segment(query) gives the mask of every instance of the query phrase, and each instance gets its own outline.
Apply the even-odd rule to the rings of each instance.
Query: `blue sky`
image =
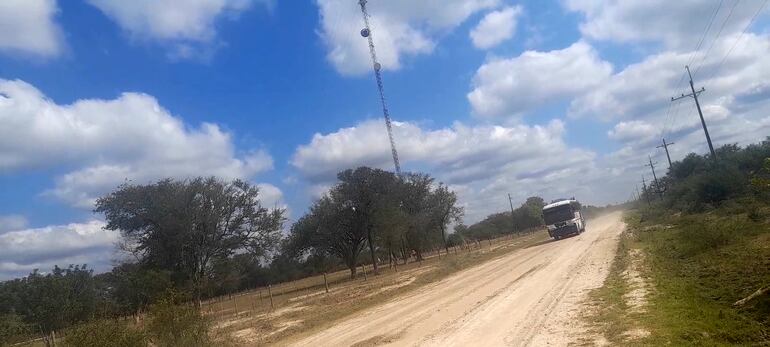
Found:
[[[108,268],[117,235],[100,229],[102,217],[91,213],[93,200],[126,180],[143,184],[167,176],[180,178],[204,175],[246,179],[262,186],[266,204],[286,207],[294,219],[333,182],[336,171],[360,164],[392,168],[365,40],[358,35],[363,23],[355,0],[279,1],[275,0],[137,1],[90,0],[84,1],[32,0],[0,3],[0,70],[0,254],[0,279],[20,275],[34,268],[87,262],[102,270]],[[702,99],[717,144],[757,142],[770,133],[769,72],[768,10],[758,2],[688,0],[666,7],[663,0],[611,2],[584,0],[542,1],[480,0],[370,0],[370,11],[401,159],[407,169],[429,172],[458,191],[469,223],[506,208],[508,191],[520,202],[532,194],[551,199],[572,194],[587,203],[602,204],[624,201],[644,172],[643,161],[650,154],[663,163],[665,158],[655,148],[662,135],[675,142],[673,157],[706,150],[691,104],[676,104],[669,110],[668,97],[685,91],[681,76],[685,63],[702,69],[695,82],[708,88]],[[713,28],[703,33],[713,14]]]

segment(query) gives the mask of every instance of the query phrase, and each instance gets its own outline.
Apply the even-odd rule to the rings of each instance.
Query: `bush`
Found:
[[[146,336],[142,332],[130,327],[126,323],[109,320],[104,320],[81,325],[75,328],[66,335],[64,342],[64,346],[79,347],[99,347],[104,346],[127,347],[143,347],[148,345]]]
[[[0,347],[11,343],[13,339],[27,332],[27,327],[22,320],[20,316],[13,314],[5,314],[0,316]]]
[[[181,300],[178,294],[170,293],[166,298],[162,299],[156,304],[152,306],[150,312],[151,318],[147,327],[147,331],[151,338],[153,345],[158,346],[187,346],[191,347],[200,346],[209,346],[213,345],[208,335],[209,327],[209,323],[207,319],[201,315],[199,310],[194,307],[188,306],[180,305]]]

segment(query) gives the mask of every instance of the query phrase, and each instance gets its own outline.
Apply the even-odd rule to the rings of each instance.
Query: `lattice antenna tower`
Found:
[[[361,36],[367,39],[368,43],[375,76],[378,89],[390,145],[396,173],[400,178],[401,174],[401,169],[395,142],[393,135],[391,120],[385,97],[381,73],[381,65],[378,61],[374,44],[372,33],[369,22],[370,17],[366,8],[367,0],[359,0],[359,3],[363,17],[365,26],[361,31]]]

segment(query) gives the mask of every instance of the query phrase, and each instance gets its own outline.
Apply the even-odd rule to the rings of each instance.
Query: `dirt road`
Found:
[[[385,304],[369,309],[331,327],[294,343],[298,346],[357,346],[380,345],[409,346],[521,346],[564,345],[582,336],[584,330],[578,322],[582,302],[589,290],[600,286],[607,275],[623,226],[620,213],[613,213],[589,221],[586,232],[576,237],[549,242],[513,252],[505,256],[464,271]]]

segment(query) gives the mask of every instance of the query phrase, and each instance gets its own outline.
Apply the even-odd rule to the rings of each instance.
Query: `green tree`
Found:
[[[238,250],[247,250],[255,254],[264,255],[278,244],[285,211],[279,209],[269,210],[260,204],[258,187],[239,180],[225,182],[212,177],[177,181],[169,179],[146,185],[123,185],[113,192],[97,201],[95,212],[102,213],[106,216],[108,230],[119,230],[141,263],[151,268],[166,270],[176,275],[174,279],[189,282],[198,305],[208,275],[214,261],[230,257]]]
[[[429,204],[431,209],[431,220],[438,228],[441,234],[445,250],[448,254],[449,243],[448,245],[446,229],[449,224],[454,223],[460,223],[465,210],[461,207],[457,206],[457,195],[445,185],[440,184],[431,195]]]
[[[367,235],[364,229],[358,227],[358,223],[355,223],[356,216],[352,205],[347,201],[337,201],[331,193],[315,202],[308,213],[300,218],[292,225],[285,249],[295,257],[301,257],[307,253],[322,255],[331,255],[341,258],[350,271],[351,278],[356,278],[358,257],[366,244]]]
[[[139,264],[133,263],[125,263],[115,266],[108,274],[101,275],[109,288],[109,296],[113,300],[120,314],[138,314],[150,305],[162,297],[168,288],[172,287],[171,276],[167,271],[156,270],[143,267]]]
[[[392,173],[383,170],[366,167],[360,167],[354,170],[350,169],[338,173],[339,184],[329,193],[335,201],[344,202],[351,210],[351,219],[347,221],[352,228],[359,229],[365,234],[375,275],[378,271],[378,264],[375,249],[376,215],[378,210],[387,208],[387,204],[394,201],[387,196],[393,193],[398,183],[398,178]]]

